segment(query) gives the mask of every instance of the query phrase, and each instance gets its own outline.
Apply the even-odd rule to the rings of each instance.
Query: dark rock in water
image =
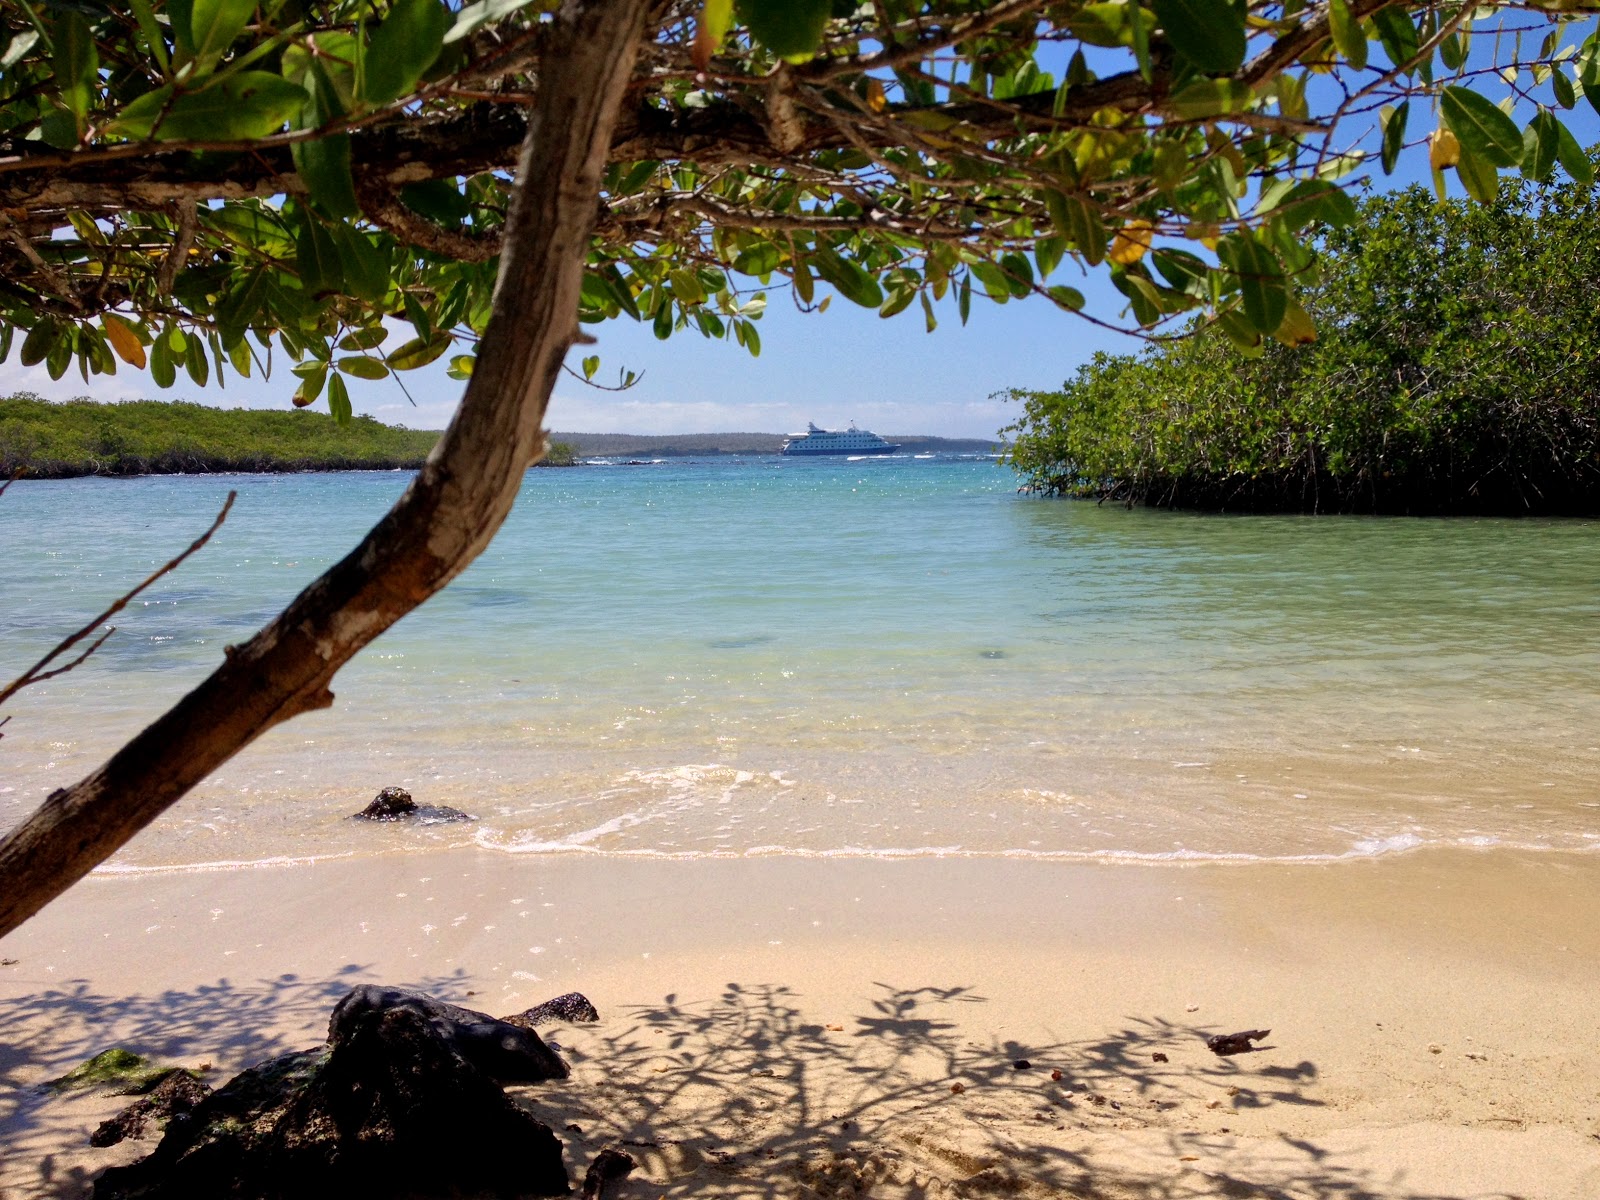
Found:
[[[421,824],[430,824],[472,821],[476,818],[460,810],[446,806],[417,805],[408,791],[398,787],[385,787],[364,810],[355,816],[360,819],[384,822],[400,820],[411,820]]]
[[[190,1071],[174,1068],[166,1073],[140,1100],[99,1125],[89,1138],[91,1146],[102,1148],[117,1144],[127,1138],[141,1137],[151,1121],[165,1121],[175,1116],[189,1113],[213,1092]]]
[[[1249,1030],[1225,1035],[1215,1035],[1206,1039],[1207,1047],[1220,1056],[1229,1056],[1252,1051],[1257,1048],[1251,1043],[1265,1039],[1270,1034],[1271,1030]]]
[[[403,818],[415,812],[416,806],[410,793],[403,788],[395,787],[384,787],[375,798],[358,816],[364,819],[379,821],[389,821]]]
[[[571,1023],[591,1023],[599,1021],[599,1014],[591,1002],[580,993],[572,992],[553,998],[520,1013],[502,1018],[505,1023],[530,1030],[539,1025],[561,1021]]]
[[[586,1173],[581,1194],[583,1200],[601,1200],[607,1186],[626,1177],[637,1165],[634,1159],[626,1153],[614,1148],[606,1148],[601,1151],[591,1163]]]
[[[469,822],[477,820],[475,816],[468,814],[461,810],[446,806],[421,805],[416,807],[410,817],[418,824],[431,824]]]
[[[329,1027],[329,1045],[335,1048],[351,1037],[355,1029],[373,1013],[401,1009],[413,1010],[429,1024],[436,1036],[479,1070],[501,1082],[535,1082],[568,1077],[569,1067],[531,1029],[496,1019],[486,1014],[444,1003],[419,993],[366,984],[353,990],[334,1008]]]
[[[188,1200],[193,1197],[277,1200],[339,1196],[393,1200],[459,1196],[510,1197],[562,1195],[570,1190],[560,1143],[549,1129],[511,1101],[476,1059],[528,1076],[528,1038],[551,1060],[555,1057],[531,1034],[414,993],[370,987],[355,990],[335,1009],[328,1048],[278,1058],[246,1071],[198,1104],[190,1114],[174,1116],[155,1152],[131,1166],[107,1169],[95,1183],[95,1200]],[[489,1045],[499,1030],[514,1036],[515,1047]]]

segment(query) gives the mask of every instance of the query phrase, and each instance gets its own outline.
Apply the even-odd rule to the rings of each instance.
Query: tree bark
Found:
[[[543,452],[545,407],[566,353],[578,336],[577,312],[587,247],[619,105],[634,65],[649,0],[567,0],[556,15],[522,150],[493,308],[474,373],[454,420],[407,492],[352,552],[304,590],[283,613],[243,646],[232,647],[210,677],[83,781],[57,792],[0,843],[0,937],[14,929],[118,849],[203,778],[263,732],[297,714],[332,704],[329,686],[338,669],[368,643],[458,575],[486,546],[513,506],[526,469]]]

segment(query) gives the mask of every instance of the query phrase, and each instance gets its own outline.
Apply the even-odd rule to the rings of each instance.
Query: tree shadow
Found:
[[[986,998],[965,987],[880,985],[864,1010],[823,1025],[802,1011],[801,994],[790,986],[729,984],[716,999],[689,1003],[675,995],[604,1018],[598,1027],[551,1030],[575,1069],[571,1080],[515,1092],[562,1134],[577,1172],[601,1147],[620,1144],[639,1160],[641,1172],[616,1193],[620,1198],[775,1194],[807,1196],[864,1195],[920,1200],[952,1196],[1067,1196],[1181,1200],[1218,1196],[1289,1197],[1305,1200],[1442,1200],[1341,1162],[1310,1138],[1233,1138],[1214,1127],[1228,1112],[1321,1105],[1307,1089],[1319,1078],[1316,1064],[1216,1057],[1203,1044],[1211,1029],[1140,1017],[1092,1038],[1039,1044],[967,1036],[962,1006],[983,1005]],[[1144,1156],[1129,1170],[1108,1171],[1107,1147],[1136,1138]]]
[[[689,1001],[669,993],[661,1002],[605,1013],[597,1026],[557,1025],[542,1030],[574,1066],[571,1080],[510,1089],[564,1140],[575,1179],[603,1147],[621,1145],[641,1168],[608,1195],[626,1198],[773,1195],[921,1200],[992,1196],[1194,1200],[1216,1196],[1296,1200],[1445,1200],[1352,1165],[1308,1137],[1237,1138],[1215,1127],[1228,1113],[1316,1106],[1317,1066],[1250,1055],[1219,1059],[1204,1047],[1209,1028],[1138,1016],[1087,1038],[1041,1042],[969,1035],[987,999],[970,988],[881,984],[861,1009],[820,1023],[791,986],[729,983],[715,999]],[[38,1087],[36,1082],[114,1044],[191,1065],[199,1052],[218,1064],[221,1079],[244,1065],[318,1043],[333,1004],[356,984],[375,981],[370,967],[352,962],[327,979],[276,978],[129,997],[105,996],[81,980],[31,996],[0,1000],[0,1029],[48,1031],[40,1040],[0,1045],[0,1143],[9,1147],[0,1175],[0,1200],[82,1200],[98,1170],[148,1151],[149,1142],[90,1152],[82,1139],[125,1101],[104,1096],[88,1109]],[[411,981],[420,991],[470,1005],[469,978],[460,973]],[[75,1136],[83,1152],[57,1152]]]

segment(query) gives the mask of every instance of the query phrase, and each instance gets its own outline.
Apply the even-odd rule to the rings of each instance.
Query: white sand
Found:
[[[148,1150],[149,1144],[88,1150],[87,1132],[125,1101],[102,1095],[54,1097],[36,1086],[113,1044],[226,1074],[264,1056],[320,1042],[332,1003],[358,981],[409,985],[499,1016],[568,990],[583,990],[602,1012],[600,1025],[550,1030],[575,1067],[569,1082],[517,1090],[566,1140],[575,1182],[600,1147],[622,1141],[641,1166],[619,1195],[992,1196],[1423,1198],[1600,1198],[1600,918],[1600,857],[1455,851],[1324,866],[1111,867],[1003,860],[629,860],[453,852],[220,873],[92,877],[0,946],[0,1056],[0,1197],[81,1196],[92,1172]],[[1206,1033],[1270,1027],[1260,1052],[1221,1060],[1203,1046]]]

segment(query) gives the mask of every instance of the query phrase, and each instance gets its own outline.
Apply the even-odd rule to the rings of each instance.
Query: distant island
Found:
[[[659,458],[697,456],[778,454],[787,436],[783,434],[738,432],[673,435],[601,434],[574,432],[553,432],[551,441],[571,445],[581,457]],[[885,440],[897,444],[907,453],[996,453],[1002,448],[997,440],[944,438],[924,435],[884,434]]]
[[[308,471],[417,469],[437,442],[440,430],[412,430],[359,416],[341,426],[329,415],[300,410],[224,409],[182,401],[136,401],[109,403],[79,400],[57,403],[26,393],[0,399],[0,477],[54,478],[226,472],[279,473]],[[777,454],[785,435],[762,433],[723,433],[672,435],[554,433],[543,466],[571,466],[585,457],[659,458],[710,455]],[[897,434],[889,438],[911,453],[987,453],[999,450],[999,442]]]

